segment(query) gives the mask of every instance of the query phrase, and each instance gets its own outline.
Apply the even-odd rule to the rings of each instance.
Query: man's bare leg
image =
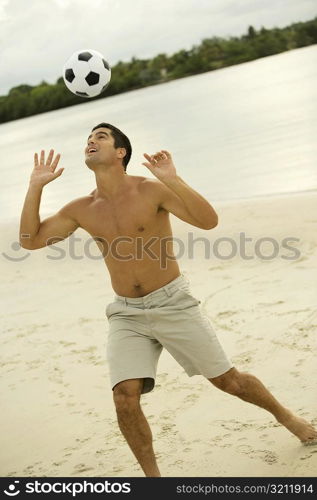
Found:
[[[296,436],[305,444],[317,444],[317,431],[309,422],[302,418],[295,415],[289,410],[281,405],[266,388],[259,379],[254,376],[247,373],[241,373],[236,368],[232,368],[221,376],[208,379],[214,385],[225,392],[229,393],[238,397],[243,400],[263,408],[273,414],[278,422],[285,426],[288,430]]]
[[[160,477],[161,475],[156,462],[152,444],[152,434],[148,423],[142,411],[140,404],[140,397],[143,383],[143,379],[130,379],[117,384],[114,389],[113,394],[117,414],[118,422],[121,431],[135,456],[143,470],[145,475],[149,477]]]

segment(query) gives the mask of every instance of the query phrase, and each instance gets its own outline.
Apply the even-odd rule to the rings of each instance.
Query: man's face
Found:
[[[114,139],[111,134],[111,130],[107,128],[102,127],[94,130],[91,132],[87,140],[87,145],[85,149],[85,161],[86,165],[90,168],[100,164],[105,165],[112,165],[117,161],[119,149],[115,149],[114,144]]]

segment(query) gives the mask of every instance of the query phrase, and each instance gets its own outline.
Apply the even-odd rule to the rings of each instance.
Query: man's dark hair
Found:
[[[123,160],[123,165],[126,172],[126,168],[130,160],[132,152],[132,149],[130,141],[126,135],[119,129],[111,124],[102,122],[94,127],[92,131],[99,128],[106,128],[110,129],[112,137],[114,138],[114,148],[123,148],[126,150],[126,154]]]

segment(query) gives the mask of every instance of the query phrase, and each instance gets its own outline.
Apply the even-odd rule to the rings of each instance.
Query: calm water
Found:
[[[213,202],[317,189],[317,44],[252,62],[135,91],[5,124],[0,126],[0,162],[1,184],[0,221],[8,221],[19,217],[33,164],[33,152],[53,148],[62,154],[60,165],[65,167],[64,175],[45,187],[41,207],[41,216],[53,213],[70,200],[89,193],[95,186],[94,174],[85,166],[83,152],[86,139],[92,127],[102,121],[113,123],[124,131],[131,138],[133,153],[128,170],[131,175],[153,176],[142,164],[144,152],[153,153],[160,149],[166,149],[172,152],[179,175],[194,188]]]

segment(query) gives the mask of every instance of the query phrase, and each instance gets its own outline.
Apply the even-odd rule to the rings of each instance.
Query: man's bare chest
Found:
[[[119,237],[135,238],[139,236],[146,237],[156,233],[160,234],[164,225],[168,222],[168,214],[163,210],[159,210],[157,206],[146,200],[131,199],[124,202],[115,204],[106,204],[99,203],[88,206],[80,216],[80,223],[81,227],[94,237],[105,238],[108,242]]]

